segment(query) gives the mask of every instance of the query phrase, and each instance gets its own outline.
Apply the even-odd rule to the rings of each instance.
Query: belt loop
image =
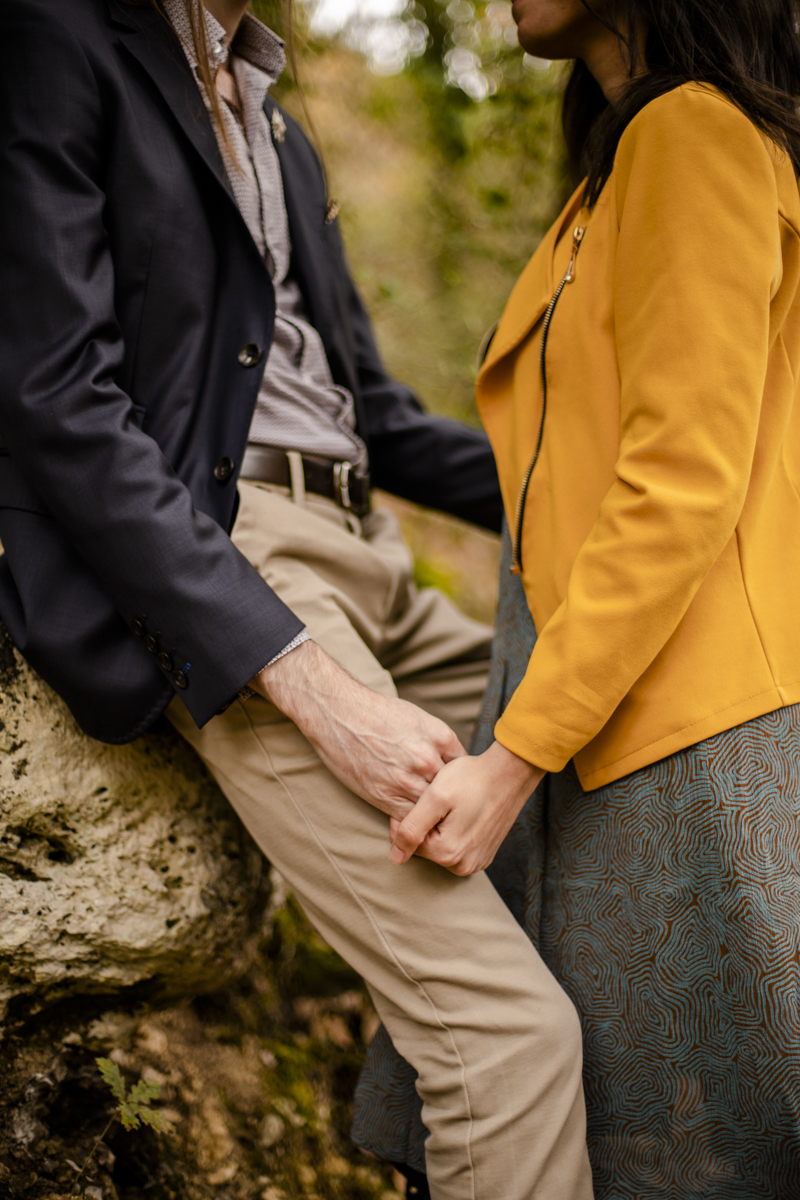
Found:
[[[304,470],[302,454],[296,451],[286,451],[289,468],[291,489],[293,502],[298,505],[304,505],[306,496]]]
[[[337,503],[346,510],[350,510],[352,506],[349,488],[349,479],[351,471],[351,464],[348,462],[336,462],[333,468],[335,498]]]

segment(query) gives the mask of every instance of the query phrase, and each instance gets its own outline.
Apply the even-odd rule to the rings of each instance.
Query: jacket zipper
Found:
[[[517,501],[511,571],[512,574],[522,574],[522,553],[521,549],[522,529],[527,495],[530,481],[538,460],[542,444],[547,406],[546,350],[550,326],[555,308],[565,286],[574,280],[577,256],[585,233],[585,227],[574,228],[571,257],[565,274],[561,280],[546,309],[543,323],[540,352],[540,372],[542,384],[542,408],[535,451],[522,482]]]

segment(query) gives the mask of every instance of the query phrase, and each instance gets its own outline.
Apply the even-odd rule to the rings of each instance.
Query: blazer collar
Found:
[[[164,98],[170,110],[192,144],[238,211],[208,113],[179,40],[165,16],[151,5],[127,4],[119,0],[107,0],[112,23],[121,30],[120,45],[140,63]]]
[[[164,16],[150,5],[130,5],[118,0],[106,0],[113,24],[121,30],[120,43],[140,64],[154,82],[186,135],[229,198],[239,220],[255,250],[255,245],[234,198],[208,113],[178,38]],[[328,253],[323,237],[325,219],[324,198],[317,205],[314,193],[322,194],[322,186],[311,186],[304,169],[305,158],[296,142],[299,138],[291,123],[272,119],[279,110],[269,94],[264,103],[281,169],[292,244],[293,261],[310,320],[320,334],[327,351],[332,347],[334,316],[327,269]]]

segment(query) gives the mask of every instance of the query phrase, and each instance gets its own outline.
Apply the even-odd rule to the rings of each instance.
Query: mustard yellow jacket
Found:
[[[583,787],[590,790],[760,714],[800,701],[800,349],[800,194],[791,162],[735,107],[707,85],[687,84],[655,100],[638,113],[621,138],[612,174],[593,211],[578,210],[575,197],[547,235],[514,289],[477,381],[478,406],[496,455],[508,519],[519,540],[523,583],[539,636],[527,672],[495,730],[500,743],[545,770],[560,770],[573,755]],[[548,310],[576,246],[572,278]],[[519,515],[518,499],[540,440],[540,448]],[[546,350],[542,364],[543,326],[548,319]],[[543,427],[543,373],[548,391]],[[573,245],[573,227],[586,230]]]

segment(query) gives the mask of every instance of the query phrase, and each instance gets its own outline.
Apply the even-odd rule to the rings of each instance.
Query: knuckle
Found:
[[[418,769],[413,771],[403,772],[398,775],[397,781],[399,789],[404,798],[408,800],[416,801],[421,794],[423,787],[420,781]]]
[[[419,746],[414,757],[413,766],[418,774],[427,775],[436,771],[439,761],[439,754],[429,745]]]

